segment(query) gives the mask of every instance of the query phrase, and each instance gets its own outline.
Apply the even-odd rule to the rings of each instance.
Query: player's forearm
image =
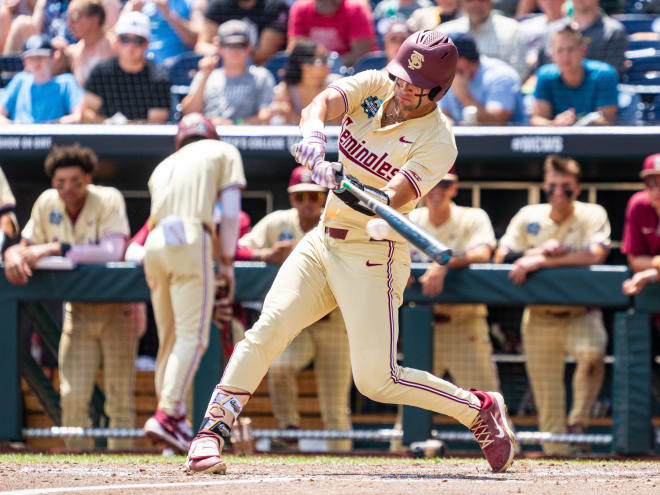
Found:
[[[453,256],[449,263],[449,268],[458,269],[466,267],[473,263],[485,263],[489,261],[492,253],[491,247],[487,245],[482,245],[469,250],[466,252]]]
[[[590,249],[578,250],[569,252],[563,255],[557,256],[546,256],[542,266],[547,268],[554,267],[585,266],[600,264],[604,262],[608,252],[603,248],[592,248]]]
[[[126,245],[126,239],[120,235],[104,236],[98,244],[73,245],[64,253],[55,253],[58,254],[65,254],[67,258],[76,263],[88,264],[120,261],[122,259]]]
[[[234,260],[240,227],[240,189],[234,187],[221,191],[220,198],[222,217],[220,223],[219,233],[216,256],[216,260],[226,265],[230,265]]]
[[[652,267],[660,267],[660,255],[653,256],[647,255],[641,255],[637,256],[629,255],[627,257],[629,268],[634,272],[640,272]]]
[[[311,103],[304,108],[301,112],[300,126],[302,130],[306,122],[310,122],[319,121],[324,124],[327,120],[328,110],[326,89],[314,98]]]
[[[0,218],[0,228],[9,238],[13,238],[17,233],[15,228],[14,223],[11,217],[11,213],[5,213]]]

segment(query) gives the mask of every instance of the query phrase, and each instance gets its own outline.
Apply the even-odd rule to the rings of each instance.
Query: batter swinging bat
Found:
[[[358,188],[353,186],[350,182],[342,178],[340,187],[345,188],[358,199],[368,208],[383,219],[395,230],[411,243],[435,261],[443,265],[449,261],[452,255],[452,250],[446,246],[423,229],[389,206],[384,204]]]

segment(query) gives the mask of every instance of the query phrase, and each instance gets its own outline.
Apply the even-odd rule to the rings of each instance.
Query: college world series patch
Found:
[[[365,113],[367,114],[368,118],[372,118],[375,116],[383,102],[382,99],[375,96],[371,96],[362,101],[361,105]]]

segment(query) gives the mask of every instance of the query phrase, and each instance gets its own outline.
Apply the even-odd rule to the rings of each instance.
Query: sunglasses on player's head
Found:
[[[141,46],[146,45],[147,41],[144,37],[130,35],[126,34],[118,35],[119,42],[123,44],[127,44],[131,43],[137,46]]]
[[[575,194],[575,190],[573,190],[570,186],[566,185],[563,185],[560,189],[566,197],[571,198]],[[557,188],[556,184],[551,184],[547,187],[546,192],[546,194],[549,196],[555,195],[554,194],[557,189]]]
[[[320,201],[324,195],[324,193],[317,191],[306,191],[302,192],[298,192],[291,194],[296,202],[301,202],[305,201],[316,202]]]

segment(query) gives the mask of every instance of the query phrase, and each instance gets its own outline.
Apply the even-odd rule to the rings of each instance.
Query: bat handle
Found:
[[[451,249],[447,249],[447,250],[442,251],[435,256],[435,261],[442,265],[443,265],[447,264],[450,260],[452,256],[453,253]]]

